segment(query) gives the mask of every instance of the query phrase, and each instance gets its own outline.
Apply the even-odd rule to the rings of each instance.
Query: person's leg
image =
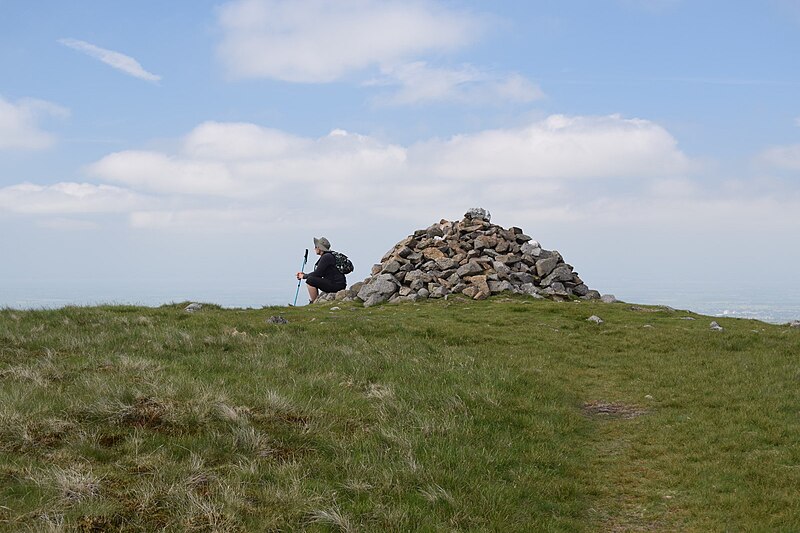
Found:
[[[310,300],[313,302],[319,297],[319,289],[325,290],[326,280],[323,278],[311,274],[306,278],[306,282]]]
[[[327,293],[338,292],[336,291],[346,288],[340,284],[336,284],[327,279],[313,275],[309,275],[306,281],[310,297],[313,302],[319,295],[319,291]]]
[[[319,295],[319,291],[317,287],[312,286],[311,284],[307,283],[307,289],[309,294],[309,298],[312,303],[317,299]]]

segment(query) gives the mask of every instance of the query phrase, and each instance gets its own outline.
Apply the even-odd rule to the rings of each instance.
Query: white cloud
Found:
[[[699,191],[697,184],[691,180],[684,178],[679,178],[675,179],[658,179],[653,181],[650,185],[650,190],[653,195],[663,198],[671,197],[677,198],[695,197]]]
[[[800,144],[777,146],[766,149],[757,157],[757,161],[768,166],[781,170],[800,171]]]
[[[131,227],[139,229],[175,229],[223,233],[233,230],[248,232],[257,231],[268,232],[275,229],[275,213],[268,210],[253,208],[244,209],[238,208],[221,208],[182,208],[167,210],[158,210],[136,211],[130,213],[129,219]]]
[[[62,107],[47,101],[32,99],[23,99],[16,102],[11,102],[0,96],[0,150],[9,149],[15,149],[36,150],[50,147],[55,141],[55,137],[51,134],[41,130],[38,123],[42,117],[51,116],[62,118],[69,115],[69,111]]]
[[[88,171],[91,176],[105,180],[124,184],[134,188],[163,193],[190,194],[229,194],[236,188],[236,182],[232,177],[229,169],[223,164],[218,162],[177,158],[160,153],[143,151],[124,151],[111,154],[88,167]]]
[[[224,36],[218,48],[219,58],[233,76],[241,78],[269,78],[295,82],[331,82],[368,67],[401,62],[424,53],[455,50],[474,40],[483,25],[476,15],[447,9],[426,1],[366,0],[238,0],[224,5],[219,11],[219,22]]]
[[[162,77],[146,71],[138,61],[132,57],[118,52],[102,48],[84,41],[73,39],[59,39],[59,43],[70,48],[77,50],[133,77],[152,82],[158,82]]]
[[[543,182],[572,179],[673,177],[688,171],[689,160],[677,147],[675,139],[664,129],[650,121],[613,116],[599,117],[569,117],[556,115],[520,128],[491,130],[405,146],[382,142],[374,138],[338,130],[319,138],[305,138],[251,124],[207,122],[200,125],[186,136],[178,154],[143,151],[126,151],[110,154],[88,168],[90,175],[100,180],[123,184],[134,189],[166,194],[223,196],[234,198],[252,198],[256,196],[294,194],[299,187],[310,187],[304,194],[331,200],[379,195],[395,187],[400,195],[416,187],[431,187],[431,180],[445,181],[451,189],[469,181],[492,180],[534,182],[539,189]]]
[[[400,86],[396,92],[378,97],[378,103],[393,105],[413,104],[442,101],[475,104],[527,103],[545,96],[540,88],[519,74],[492,75],[471,65],[465,65],[457,69],[449,69],[430,67],[424,60],[390,67],[382,67],[383,78],[369,81],[364,85],[393,86]]]
[[[26,183],[0,188],[0,210],[24,214],[61,214],[84,213],[125,213],[145,203],[145,198],[135,192],[107,185],[97,185],[85,183],[63,182],[45,186]]]
[[[122,183],[132,187],[163,193],[211,195],[245,198],[268,194],[296,194],[298,187],[312,184],[314,193],[333,198],[346,194],[351,184],[373,180],[379,176],[396,175],[405,164],[405,148],[380,142],[368,137],[336,130],[318,139],[296,137],[286,133],[249,124],[207,122],[194,129],[185,139],[181,153],[175,156],[154,152],[128,151],[111,154],[89,167],[90,174],[99,179]]]
[[[596,117],[568,117],[557,115],[516,128],[490,130],[404,146],[337,129],[319,138],[302,137],[252,124],[205,122],[187,134],[175,153],[152,151],[125,151],[110,154],[88,167],[88,174],[100,182],[113,182],[127,188],[70,184],[47,187],[24,185],[0,191],[0,206],[19,212],[88,212],[100,210],[134,212],[129,221],[136,227],[195,227],[202,221],[215,221],[212,225],[249,229],[283,214],[288,221],[297,213],[318,210],[347,211],[349,221],[401,212],[406,217],[462,210],[475,205],[523,206],[528,210],[575,218],[569,208],[576,187],[601,195],[621,182],[642,192],[652,180],[662,180],[654,186],[657,192],[690,195],[690,183],[679,181],[693,166],[667,131],[651,121],[614,116]]]
[[[676,140],[664,129],[651,121],[639,119],[625,119],[617,115],[593,117],[553,115],[544,120],[519,128],[482,131],[474,134],[457,136],[445,141],[432,141],[416,147],[416,162],[436,176],[471,180],[516,178],[521,179],[575,179],[637,177],[644,178],[682,175],[689,170],[690,160],[678,149]]]

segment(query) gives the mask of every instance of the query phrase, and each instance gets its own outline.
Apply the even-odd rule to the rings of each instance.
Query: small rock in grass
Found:
[[[331,311],[337,311],[341,309],[340,307],[336,306],[330,308]]]
[[[601,324],[604,323],[604,320],[599,317],[600,316],[592,315],[587,320],[587,321],[593,322],[597,324]]]
[[[653,399],[653,396],[649,394],[645,396],[646,399],[651,400]]]
[[[198,303],[192,303],[185,307],[184,311],[191,313],[198,311],[202,308],[202,304]]]
[[[279,316],[270,316],[266,321],[266,323],[271,324],[288,324],[288,320],[283,317]]]
[[[687,316],[683,316],[678,318],[681,320],[695,320],[695,318],[693,317]]]
[[[800,320],[795,320],[789,323],[789,327],[794,328],[800,328]]]
[[[724,328],[717,323],[716,321],[712,321],[710,325],[710,329],[716,331],[723,331]]]
[[[642,327],[645,328],[654,328],[654,326],[649,324],[646,324]]]
[[[600,300],[604,303],[610,304],[615,303],[618,301],[614,295],[610,294],[606,294],[601,296]]]

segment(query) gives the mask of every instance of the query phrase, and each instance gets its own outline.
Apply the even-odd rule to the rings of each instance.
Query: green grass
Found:
[[[0,531],[800,531],[800,332],[796,329],[740,319],[716,319],[726,330],[711,332],[708,318],[681,311],[623,304],[563,303],[516,298],[494,298],[481,303],[459,299],[363,308],[354,304],[230,311],[210,305],[191,315],[182,306],[69,308],[49,311],[0,310]],[[266,324],[271,314],[287,317],[288,325]],[[593,313],[606,320],[601,326],[585,321]]]

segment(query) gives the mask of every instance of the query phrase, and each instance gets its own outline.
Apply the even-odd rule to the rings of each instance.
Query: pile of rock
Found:
[[[324,295],[321,301],[361,299],[366,307],[384,302],[414,301],[418,299],[446,297],[450,294],[461,294],[477,300],[505,291],[540,298],[563,300],[574,298],[599,299],[601,294],[588,288],[571,266],[565,262],[559,252],[546,250],[518,227],[506,229],[490,223],[490,214],[483,209],[470,209],[462,220],[454,222],[443,220],[425,229],[418,230],[401,241],[385,254],[380,263],[373,266],[371,276],[347,289],[335,294]]]

